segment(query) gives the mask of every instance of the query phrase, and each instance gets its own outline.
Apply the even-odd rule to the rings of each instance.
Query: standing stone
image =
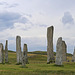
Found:
[[[66,56],[67,51],[67,47],[65,41],[62,41],[62,57],[63,55],[62,59],[63,63],[65,61],[67,61],[67,54]]]
[[[6,40],[5,51],[5,63],[8,63],[8,40]]]
[[[55,64],[58,65],[62,65],[62,37],[60,37],[59,39],[58,37],[56,48],[56,59]]]
[[[26,63],[26,49],[27,45],[25,44],[24,44],[22,57],[22,66],[25,67]]]
[[[0,63],[4,63],[4,54],[3,45],[4,44],[0,43]]]
[[[75,62],[75,47],[74,50],[72,58],[72,62]]]
[[[24,44],[26,55],[26,64],[29,64],[28,59],[27,53],[28,51],[27,44]]]
[[[54,27],[52,26],[50,27],[48,27],[47,30],[47,62],[48,64],[52,62],[54,62],[55,58],[54,59],[53,47],[53,33]]]
[[[22,37],[18,36],[16,38],[16,47],[17,59],[17,63],[20,64],[22,63],[22,58],[21,45],[21,38]]]

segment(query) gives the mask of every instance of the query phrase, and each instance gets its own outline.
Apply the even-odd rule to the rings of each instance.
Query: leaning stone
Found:
[[[52,26],[50,27],[48,27],[47,30],[47,62],[48,64],[54,62],[55,60],[53,50],[53,35],[54,27]]]
[[[4,63],[4,52],[3,45],[4,44],[0,43],[0,63]]]
[[[17,60],[17,64],[21,64],[22,62],[22,58],[21,45],[21,38],[22,37],[18,36],[16,38],[16,48]]]
[[[56,48],[56,59],[55,64],[58,65],[62,65],[62,37],[60,37],[59,39],[58,37]]]
[[[67,54],[66,56],[67,50],[67,46],[65,42],[66,41],[62,41],[62,60],[63,62],[67,61]]]
[[[5,63],[8,63],[8,40],[6,40],[5,51]]]

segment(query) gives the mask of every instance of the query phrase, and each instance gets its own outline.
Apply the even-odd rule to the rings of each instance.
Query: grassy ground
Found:
[[[0,75],[75,75],[75,63],[69,62],[64,62],[63,65],[65,66],[57,66],[53,64],[46,64],[47,62],[46,63],[47,59],[47,55],[38,53],[39,54],[34,53],[30,53],[28,54],[29,58],[29,64],[26,65],[26,68],[22,68],[22,66],[20,65],[16,65],[16,53],[14,52],[9,52],[9,63],[5,64],[0,64]],[[68,56],[68,59],[71,60],[71,56]]]

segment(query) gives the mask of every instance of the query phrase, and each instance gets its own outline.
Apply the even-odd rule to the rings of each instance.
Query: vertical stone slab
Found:
[[[47,63],[49,63],[54,62],[55,58],[54,59],[53,47],[53,35],[54,27],[52,26],[50,27],[48,27],[47,30]]]
[[[59,39],[58,37],[56,48],[56,59],[55,64],[58,65],[62,65],[62,37],[60,37]]]
[[[5,63],[8,63],[8,40],[6,40],[5,51]]]
[[[22,66],[25,67],[26,63],[26,44],[24,44],[22,57]]]
[[[72,62],[75,62],[75,47],[74,50],[72,58]]]
[[[29,64],[28,60],[28,56],[27,55],[28,51],[27,44],[24,44],[25,48],[26,58],[26,64]]]
[[[3,45],[4,44],[0,43],[0,63],[4,63],[4,54]]]
[[[17,58],[17,62],[18,64],[22,63],[22,58],[21,45],[21,38],[22,37],[18,36],[16,38],[16,50]]]
[[[66,41],[62,41],[62,57],[63,55],[62,60],[63,62],[67,61],[67,54],[66,56],[67,50],[67,46],[65,42]]]

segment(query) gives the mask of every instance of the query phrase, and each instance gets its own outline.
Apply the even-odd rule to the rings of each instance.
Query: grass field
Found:
[[[7,54],[9,54],[9,63],[5,64],[0,64],[0,75],[75,75],[75,63],[71,62],[65,62],[64,61],[63,66],[55,66],[55,64],[46,64],[47,62],[47,56],[45,52],[29,52],[28,54],[29,60],[29,64],[26,64],[26,68],[22,68],[22,66],[20,65],[16,65],[16,53],[15,52],[11,52],[11,51]],[[71,60],[71,55],[69,56],[68,54],[68,59]]]

